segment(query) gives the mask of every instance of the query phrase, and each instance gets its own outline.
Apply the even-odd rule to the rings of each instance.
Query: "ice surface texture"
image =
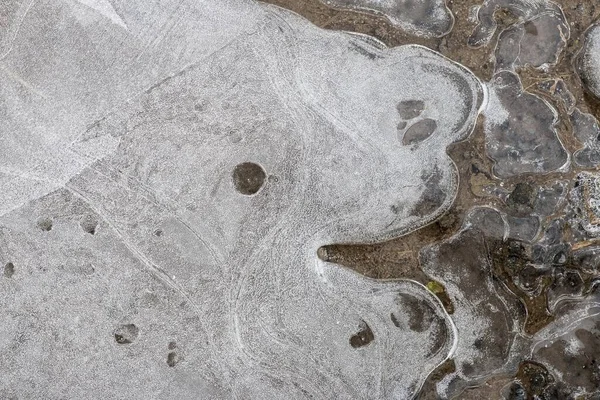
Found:
[[[489,103],[484,112],[485,118],[484,129],[486,136],[486,152],[495,161],[494,172],[498,177],[505,178],[527,173],[544,173],[557,170],[564,166],[569,160],[568,155],[557,135],[555,124],[557,120],[557,111],[544,100],[535,95],[525,92],[519,78],[514,72],[502,71],[495,74],[492,80],[488,85],[489,91]]]
[[[382,240],[408,231],[438,216],[453,200],[456,189],[455,167],[445,152],[448,145],[469,135],[482,102],[481,84],[465,69],[426,48],[411,46],[389,49],[366,37],[321,30],[293,14],[245,1],[160,1],[11,2],[11,20],[2,27],[3,56],[0,62],[0,188],[0,256],[5,267],[0,299],[1,397],[50,398],[197,398],[270,398],[409,398],[417,392],[426,376],[452,353],[456,344],[455,327],[435,296],[413,281],[377,282],[316,258],[317,249],[324,244]]]
[[[454,23],[454,18],[451,12],[446,5],[446,0],[321,0],[322,2],[336,7],[347,8],[360,9],[383,14],[394,24],[398,26],[402,29],[413,34],[426,37],[441,37],[450,32]]]
[[[497,19],[503,20],[504,25],[498,37],[498,43],[496,49],[496,70],[511,69],[518,66],[530,65],[536,68],[544,67],[556,63],[560,53],[566,45],[570,32],[565,16],[559,5],[551,1],[543,0],[486,0],[478,10],[477,16],[478,24],[468,41],[471,46],[479,46],[486,45],[491,41],[498,26]]]
[[[596,97],[600,98],[600,24],[593,24],[586,33],[584,44],[579,55],[579,69],[581,77],[588,90],[592,92]]]

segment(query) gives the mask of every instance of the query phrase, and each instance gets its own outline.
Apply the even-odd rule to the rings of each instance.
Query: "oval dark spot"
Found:
[[[399,114],[401,118],[406,119],[406,120],[415,118],[421,114],[424,109],[424,105],[423,101],[417,100],[409,100],[403,101],[397,104],[397,109]]]
[[[246,195],[252,195],[258,192],[264,184],[266,178],[266,174],[263,168],[258,164],[250,162],[245,162],[235,166],[232,176],[235,189],[240,193]]]
[[[38,219],[37,223],[37,227],[43,231],[49,231],[51,230],[53,226],[53,222],[52,219],[46,217]]]
[[[394,325],[399,328],[401,327],[401,325],[397,318],[394,314],[395,313],[391,313],[390,316],[390,318]]]
[[[139,334],[139,330],[136,325],[132,324],[126,324],[120,326],[114,331],[114,335],[115,339],[118,344],[129,344],[136,340]]]
[[[175,341],[171,341],[170,343],[169,341],[168,348],[169,350],[173,350],[177,348],[177,345]]]
[[[536,26],[534,22],[530,21],[528,21],[523,25],[526,33],[531,35],[536,36],[538,35],[538,31]]]
[[[397,130],[402,130],[406,128],[407,124],[407,122],[405,121],[400,121],[397,126]]]
[[[80,225],[84,231],[85,232],[90,234],[93,235],[96,233],[98,222],[96,218],[92,216],[88,215],[89,216],[85,216],[80,222]]]
[[[365,321],[361,321],[359,325],[359,331],[351,337],[349,341],[351,346],[354,348],[358,348],[366,346],[374,340],[374,334],[369,326]]]
[[[424,119],[417,122],[408,128],[406,132],[403,137],[402,142],[405,145],[409,145],[420,142],[426,139],[433,134],[437,127],[436,121],[432,119]]]
[[[174,367],[180,360],[180,359],[177,353],[173,352],[169,352],[167,358],[167,363],[169,367]]]
[[[163,236],[164,233],[162,229],[157,229],[153,231],[154,236],[160,237]]]
[[[8,262],[4,267],[4,276],[8,278],[10,278],[14,275],[15,269],[14,265],[12,262]]]

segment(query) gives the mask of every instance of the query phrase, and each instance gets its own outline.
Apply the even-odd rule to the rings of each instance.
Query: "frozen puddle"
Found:
[[[389,49],[366,37],[321,30],[295,15],[251,2],[213,1],[151,3],[130,1],[11,2],[10,23],[2,26],[0,81],[2,147],[0,151],[0,246],[4,269],[0,345],[9,366],[0,377],[0,397],[39,398],[194,398],[324,398],[335,392],[337,398],[409,398],[415,395],[430,372],[450,356],[456,347],[456,329],[436,297],[415,281],[372,281],[334,264],[319,261],[315,251],[324,244],[380,241],[421,226],[446,210],[456,196],[456,171],[446,152],[447,145],[469,136],[482,102],[482,86],[468,70],[418,45]],[[437,34],[449,30],[447,18]]]
[[[326,4],[342,8],[349,8],[379,13],[384,15],[394,24],[398,26],[402,29],[413,34],[426,37],[442,37],[450,32],[454,23],[454,17],[446,5],[445,0],[319,0]]]
[[[529,65],[536,68],[547,68],[551,65],[556,63],[569,38],[570,32],[565,16],[561,8],[557,3],[546,0],[485,0],[477,12],[477,20],[478,24],[469,39],[469,44],[475,47],[490,44],[496,30],[500,29],[497,40],[496,53],[496,70],[509,69]],[[498,27],[498,18],[507,26]]]

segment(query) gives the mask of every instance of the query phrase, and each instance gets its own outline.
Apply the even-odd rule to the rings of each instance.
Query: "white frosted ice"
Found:
[[[158,3],[126,0],[99,2],[50,1],[33,3],[18,24],[18,33],[4,40],[11,48],[0,61],[0,260],[15,272],[0,280],[0,350],[11,367],[0,375],[0,397],[49,398],[184,398],[200,394],[208,398],[410,398],[416,394],[428,373],[449,356],[457,343],[453,324],[437,299],[421,285],[410,281],[374,281],[316,258],[317,249],[325,244],[378,241],[412,230],[438,216],[451,204],[456,193],[456,168],[446,153],[447,145],[470,135],[482,101],[482,86],[470,72],[432,51],[415,45],[389,49],[366,37],[321,30],[294,14],[248,1],[165,1]],[[114,338],[113,332],[129,332],[130,336]],[[421,105],[406,115],[407,106]],[[175,350],[166,347],[172,341],[178,342]],[[415,312],[427,318],[416,322]]]
[[[579,66],[580,74],[586,86],[595,96],[600,98],[600,24],[594,24],[586,32],[583,46],[579,55]]]

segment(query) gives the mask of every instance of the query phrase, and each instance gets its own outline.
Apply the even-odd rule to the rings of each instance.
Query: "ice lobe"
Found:
[[[484,128],[486,139],[486,152],[495,161],[494,172],[497,176],[504,178],[515,176],[525,173],[543,173],[558,170],[568,162],[568,155],[557,135],[555,124],[557,120],[557,113],[546,101],[532,94],[525,92],[518,76],[512,72],[503,71],[495,74],[492,80],[488,85],[489,91],[489,102],[484,112],[485,119]]]
[[[493,278],[488,251],[490,243],[510,238],[517,238],[521,236],[522,228],[495,209],[482,207],[470,211],[462,228],[456,235],[438,244],[427,247],[421,251],[420,258],[424,271],[438,281],[444,284],[456,309],[451,317],[455,324],[458,334],[458,339],[453,359],[456,365],[456,372],[448,375],[438,385],[439,394],[445,398],[450,398],[471,384],[486,378],[505,366],[509,359],[511,347],[517,326],[507,305],[506,296]]]
[[[498,44],[496,50],[496,71],[528,65],[539,68],[555,63],[566,45],[570,32],[564,13],[558,4],[545,0],[486,0],[479,9],[477,14],[478,24],[469,39],[469,45],[478,47],[489,44],[498,26],[498,19],[502,22],[502,30],[498,37]]]
[[[393,24],[397,25],[402,29],[413,34],[426,37],[442,37],[451,31],[454,23],[453,15],[447,6],[445,0],[321,0],[322,2],[341,8],[349,8],[366,10],[380,13],[386,16]]]
[[[587,89],[597,97],[600,98],[600,24],[594,24],[586,32],[583,46],[578,57],[578,68],[579,74],[587,88]]]
[[[575,109],[573,113],[570,115],[570,119],[575,137],[585,146],[573,155],[575,163],[583,167],[592,168],[600,164],[600,127],[595,117],[588,113],[582,113],[579,109]]]
[[[551,389],[559,395],[553,398],[563,398],[574,395],[586,398],[596,398],[600,393],[600,377],[598,373],[597,358],[600,353],[600,323],[598,319],[600,315],[600,310],[598,306],[598,298],[597,293],[594,299],[589,301],[570,311],[571,317],[566,316],[557,322],[553,328],[549,329],[540,336],[543,340],[539,340],[534,347],[532,353],[532,359],[545,365],[548,369],[561,382]]]
[[[101,397],[163,398],[172,393],[218,398],[340,398],[414,398],[428,373],[450,356],[457,341],[454,324],[435,296],[414,281],[374,281],[316,257],[317,248],[327,244],[383,240],[415,228],[439,216],[456,196],[456,171],[445,150],[450,143],[466,138],[472,130],[482,102],[482,85],[470,72],[432,51],[415,45],[390,49],[367,37],[321,30],[289,12],[245,1],[170,1],[159,3],[112,1],[109,14],[76,2],[36,2],[26,16],[0,74],[0,106],[7,117],[0,120],[0,129],[5,145],[1,150],[0,263],[11,266],[1,281],[2,351],[15,367],[2,376],[2,397],[66,398]],[[179,354],[166,348],[175,339]],[[125,26],[115,24],[113,10]]]

